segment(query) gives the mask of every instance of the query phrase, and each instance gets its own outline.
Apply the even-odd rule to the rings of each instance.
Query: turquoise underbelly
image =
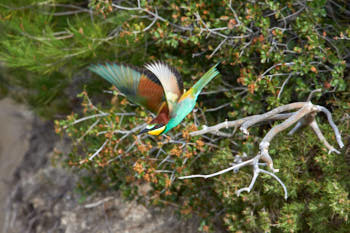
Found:
[[[191,98],[184,100],[177,105],[174,111],[177,114],[172,118],[170,119],[164,132],[162,133],[165,133],[169,131],[171,129],[179,124],[193,109],[196,103],[197,102],[193,99],[189,99]]]

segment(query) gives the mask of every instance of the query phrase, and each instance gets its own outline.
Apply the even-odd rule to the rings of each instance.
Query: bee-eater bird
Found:
[[[142,106],[156,114],[156,117],[139,133],[147,133],[153,135],[158,135],[166,133],[171,129],[178,125],[192,110],[195,106],[197,98],[203,87],[220,73],[217,69],[217,64],[204,74],[199,81],[196,82],[194,86],[184,93],[182,78],[177,70],[163,62],[159,61],[145,65],[145,69],[141,69],[126,65],[109,64],[101,65],[102,64],[89,66],[89,69],[111,83],[132,102]]]

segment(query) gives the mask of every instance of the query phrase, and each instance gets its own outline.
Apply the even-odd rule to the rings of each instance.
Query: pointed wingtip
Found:
[[[94,64],[90,65],[87,67],[88,70],[93,71],[96,69],[96,65]]]
[[[100,64],[99,64],[91,64],[93,65],[89,65],[87,68],[88,70],[94,72],[95,73],[99,73],[97,71],[100,65],[101,66]]]
[[[213,67],[212,65],[211,69],[207,72],[211,72],[216,74],[214,76],[221,74],[221,68],[222,70],[221,66],[222,68],[221,62],[216,63]]]
[[[220,75],[222,73],[223,65],[222,66],[222,61],[218,61],[215,66],[214,66],[219,73]]]

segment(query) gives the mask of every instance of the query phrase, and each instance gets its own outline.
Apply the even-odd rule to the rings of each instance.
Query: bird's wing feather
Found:
[[[155,75],[150,72],[146,70],[142,71],[128,65],[124,65],[110,64],[106,63],[105,65],[93,65],[88,68],[97,74],[117,87],[118,90],[125,95],[128,99],[136,104],[143,106],[149,110],[154,113],[158,113],[161,107],[164,106],[165,100],[164,91],[161,83]]]
[[[164,89],[165,94],[170,114],[174,109],[177,103],[177,101],[183,93],[183,84],[182,79],[180,75],[175,68],[172,67],[162,62],[159,61],[154,63],[148,64],[145,67],[155,75],[159,80]]]

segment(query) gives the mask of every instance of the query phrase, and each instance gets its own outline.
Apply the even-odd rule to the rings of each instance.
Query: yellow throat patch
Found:
[[[159,135],[164,131],[166,126],[162,126],[162,127],[146,132],[151,135]]]

